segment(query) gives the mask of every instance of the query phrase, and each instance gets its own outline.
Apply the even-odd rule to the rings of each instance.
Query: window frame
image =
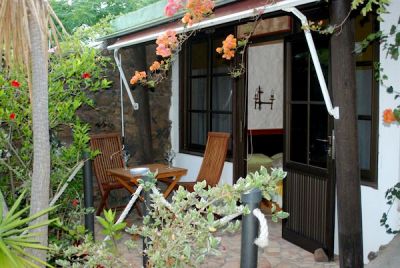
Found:
[[[380,50],[379,41],[376,40],[369,45],[372,50],[372,61],[365,61],[357,60],[357,54],[355,57],[355,66],[356,70],[360,67],[370,67],[372,71],[371,98],[371,116],[359,115],[357,113],[357,122],[360,120],[367,120],[371,121],[371,126],[370,157],[370,170],[360,169],[360,174],[361,184],[365,186],[369,186],[377,189],[378,185],[378,147],[379,115],[379,81],[375,79],[376,71],[374,64],[380,61]],[[369,15],[373,16],[372,25],[373,31],[375,32],[379,31],[379,22],[376,15]],[[356,26],[355,29],[356,32]]]
[[[223,73],[219,72],[215,73],[212,72],[213,68],[212,53],[216,53],[212,47],[213,45],[213,40],[226,36],[231,33],[234,34],[236,30],[234,26],[227,26],[229,27],[212,28],[196,33],[196,35],[192,37],[183,45],[179,59],[179,79],[180,83],[179,94],[179,106],[180,112],[179,129],[179,152],[194,155],[202,156],[204,152],[207,139],[207,137],[204,145],[192,144],[190,140],[192,127],[190,117],[191,113],[206,113],[206,129],[207,133],[212,131],[212,116],[216,114],[226,114],[231,116],[231,130],[230,134],[233,135],[234,130],[234,126],[233,122],[234,118],[234,94],[232,94],[231,105],[230,111],[218,110],[212,108],[212,101],[213,77],[230,77],[229,73]],[[206,74],[202,75],[191,75],[191,64],[192,60],[191,55],[191,45],[199,42],[199,40],[203,40],[207,38],[208,53]],[[205,109],[192,109],[190,104],[191,100],[192,87],[191,82],[193,78],[200,78],[203,77],[207,79],[207,86],[205,94],[206,98],[206,105]],[[230,148],[228,151],[227,156],[227,160],[232,161],[232,139]],[[231,78],[232,80],[232,89],[234,92],[236,85],[235,80]]]

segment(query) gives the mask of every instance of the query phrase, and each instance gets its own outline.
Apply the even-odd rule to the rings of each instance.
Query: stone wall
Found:
[[[140,90],[144,90],[148,92],[148,96],[151,126],[151,136],[153,157],[155,162],[165,162],[164,157],[165,153],[170,147],[170,129],[171,123],[169,119],[169,114],[171,93],[170,78],[152,90],[140,87],[131,87],[132,96],[137,102],[142,103]],[[120,94],[120,76],[117,68],[111,67],[108,71],[108,77],[113,83],[111,88],[99,92],[93,93],[90,97],[94,100],[95,108],[87,107],[82,107],[79,112],[80,118],[91,125],[91,133],[102,133],[117,132],[121,133],[121,117]],[[142,113],[144,107],[140,107],[138,111],[134,111],[126,92],[124,91],[124,98],[125,142],[126,147],[130,155],[129,165],[135,165],[144,163],[140,133],[139,128],[141,127],[134,113]],[[121,50],[123,68],[128,82],[135,70],[135,66],[140,65],[137,61],[137,55],[135,55],[135,48],[130,47]],[[155,50],[155,45],[148,45],[146,48],[146,67],[150,66],[152,62],[156,59]],[[111,53],[107,53],[112,57]]]
[[[133,97],[142,107],[134,111],[124,88],[123,98],[125,129],[125,147],[130,155],[128,166],[132,166],[149,162],[145,156],[143,151],[150,148],[143,148],[143,135],[151,135],[151,147],[152,162],[166,162],[164,159],[165,152],[171,148],[170,137],[170,131],[171,123],[169,119],[169,115],[171,92],[171,83],[169,78],[152,90],[138,86],[131,88]],[[89,96],[94,100],[95,107],[82,107],[78,112],[79,117],[85,122],[90,124],[91,128],[91,133],[95,134],[100,133],[121,132],[120,78],[119,71],[113,64],[107,72],[107,78],[113,82],[109,89],[93,93]],[[123,68],[128,82],[135,70],[135,66],[145,65],[137,61],[141,58],[137,54],[137,48],[130,47],[121,50]],[[111,204],[125,205],[130,196],[127,191],[122,190],[112,192],[110,196]],[[138,114],[148,110],[150,115],[146,117],[150,122],[151,133],[139,129],[141,126],[139,122],[144,122],[139,119],[144,114]],[[155,45],[150,45],[145,48],[146,53],[147,69],[156,58],[155,51]],[[99,194],[96,182],[94,186],[95,196],[95,202],[96,208],[99,201]],[[149,105],[148,109],[144,109],[143,104],[145,100]],[[111,57],[114,64],[112,53],[105,51]],[[142,98],[147,94],[146,100]]]

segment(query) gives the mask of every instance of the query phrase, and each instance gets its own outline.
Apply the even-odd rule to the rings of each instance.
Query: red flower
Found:
[[[16,114],[15,113],[11,113],[9,116],[10,120],[14,120],[16,116]]]
[[[82,74],[82,78],[84,79],[88,79],[91,78],[91,74],[86,72]]]
[[[11,82],[11,86],[15,88],[19,88],[20,87],[20,83],[16,80],[12,80]]]
[[[79,204],[79,200],[77,199],[73,199],[72,202],[71,201],[73,207],[77,207]]]

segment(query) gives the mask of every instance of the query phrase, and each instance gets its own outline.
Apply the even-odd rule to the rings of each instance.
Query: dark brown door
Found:
[[[331,141],[332,137],[331,120],[327,112],[320,88],[307,45],[302,35],[298,38],[286,41],[286,57],[285,66],[286,74],[285,137],[285,153],[284,170],[289,173],[284,181],[284,196],[283,207],[290,215],[288,219],[283,222],[282,235],[285,239],[311,252],[318,248],[323,248],[329,257],[333,257],[334,217],[334,183]],[[329,70],[329,53],[328,40],[319,40],[316,45],[320,61],[326,78],[328,78]]]

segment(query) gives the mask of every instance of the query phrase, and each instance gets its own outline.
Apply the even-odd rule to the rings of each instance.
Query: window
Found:
[[[289,125],[289,135],[288,139],[289,145],[287,153],[289,162],[298,163],[312,167],[323,168],[327,168],[327,154],[329,145],[328,136],[328,116],[318,80],[307,44],[302,38],[301,40],[291,42],[291,56],[290,63],[291,69],[290,74],[288,107]],[[329,64],[329,51],[328,46],[329,42],[327,39],[321,40],[316,39],[316,44],[318,56],[320,60],[322,70],[326,78],[328,78]]]
[[[221,46],[222,42],[229,33],[233,33],[233,28],[220,31],[209,30],[203,33],[199,33],[188,41],[184,49],[180,67],[182,71],[181,74],[181,101],[181,110],[183,113],[181,116],[181,150],[188,152],[203,152],[207,141],[207,133],[211,131],[224,132],[232,133],[232,104],[233,80],[229,74],[229,62],[223,59],[215,52],[216,48]]]
[[[377,154],[378,106],[378,83],[374,77],[374,61],[378,61],[379,57],[379,43],[375,42],[362,51],[359,51],[356,56],[356,78],[357,100],[358,133],[359,153],[359,160],[361,172],[361,178],[363,183],[368,185],[377,186]],[[355,30],[356,49],[359,45],[359,42],[366,38],[371,33],[377,31],[377,23],[376,16],[372,15],[364,17],[360,15],[355,19]]]

